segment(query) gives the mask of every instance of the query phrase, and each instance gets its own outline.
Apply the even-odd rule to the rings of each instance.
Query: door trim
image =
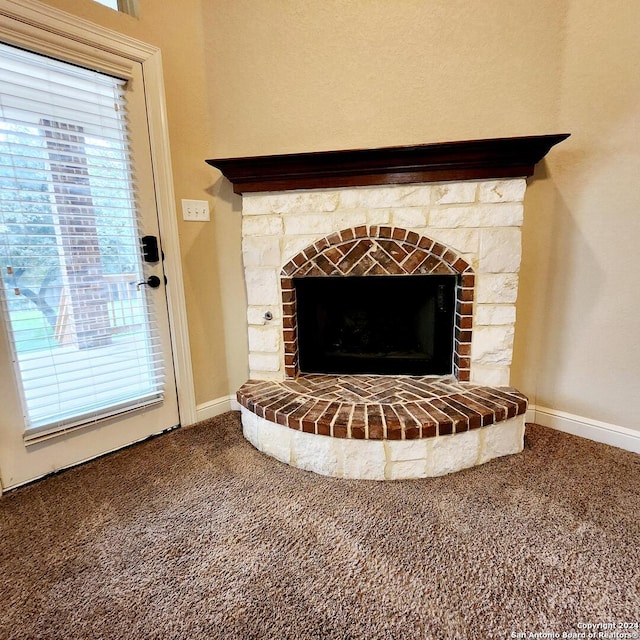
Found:
[[[116,75],[127,77],[127,69],[111,59],[112,54],[142,65],[155,191],[160,232],[166,255],[164,269],[168,282],[166,289],[173,362],[175,372],[180,422],[184,427],[197,421],[197,417],[190,348],[176,212],[161,53],[159,48],[105,28],[34,0],[23,0],[19,3],[9,0],[0,0],[0,38],[5,42],[32,49],[36,47],[39,52],[68,60],[69,51],[73,51],[73,60],[93,68],[110,69]]]

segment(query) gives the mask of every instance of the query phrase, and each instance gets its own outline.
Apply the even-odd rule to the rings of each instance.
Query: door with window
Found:
[[[0,473],[3,488],[12,487],[175,426],[179,421],[156,202],[141,66],[128,63],[126,78],[0,43],[0,356],[0,400],[4,404],[0,420]]]

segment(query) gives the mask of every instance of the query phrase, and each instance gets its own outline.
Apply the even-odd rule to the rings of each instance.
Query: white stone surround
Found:
[[[363,225],[384,225],[404,228],[446,245],[472,265],[476,275],[470,381],[486,385],[508,385],[513,345],[516,301],[521,253],[522,202],[526,186],[525,178],[500,180],[451,182],[411,185],[397,185],[249,194],[243,195],[243,253],[248,303],[248,333],[250,376],[255,379],[285,379],[280,280],[280,269],[295,255],[318,240],[334,232]],[[264,320],[267,313],[272,315],[273,320]]]
[[[248,303],[248,333],[250,376],[256,380],[285,380],[280,279],[282,267],[298,253],[333,232],[365,225],[399,227],[425,236],[450,248],[471,265],[475,274],[471,355],[471,382],[492,386],[509,385],[521,251],[522,203],[526,187],[525,178],[453,182],[243,194],[243,255]],[[446,474],[522,451],[524,444],[524,415],[520,415],[489,426],[452,435],[412,440],[360,440],[329,437],[295,430],[262,418],[242,407],[243,434],[257,449],[287,464],[324,475],[375,480],[422,478]]]
[[[343,478],[377,480],[413,479],[440,476],[484,463],[495,458],[522,451],[524,440],[524,414],[489,426],[458,434],[411,440],[359,440],[330,437],[302,432],[264,419],[241,406],[243,430],[244,437],[259,450],[291,466],[323,475]]]

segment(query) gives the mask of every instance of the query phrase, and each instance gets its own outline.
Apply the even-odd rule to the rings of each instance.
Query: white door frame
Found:
[[[180,422],[183,426],[195,423],[197,418],[190,349],[176,213],[161,54],[160,49],[33,0],[0,0],[0,40],[30,49],[37,45],[38,51],[64,60],[74,48],[74,43],[78,43],[78,49],[73,51],[74,61],[83,60],[88,67],[110,70],[117,76],[119,71],[116,60],[110,65],[108,61],[109,54],[114,54],[141,64],[143,69],[155,191],[162,244],[166,254],[164,269],[168,282],[166,289],[174,367],[175,371]],[[96,51],[95,58],[85,50],[87,46]]]

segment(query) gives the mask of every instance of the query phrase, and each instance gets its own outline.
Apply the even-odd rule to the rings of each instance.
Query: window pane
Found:
[[[118,10],[118,0],[93,0],[99,3],[115,10]]]
[[[126,13],[133,16],[137,16],[137,0],[93,0],[96,2],[115,10]]]
[[[125,81],[0,44],[0,279],[4,322],[9,329],[16,368],[20,378],[27,430],[32,434],[90,421],[160,399],[163,393],[163,372],[155,316],[143,290],[135,285],[143,280],[135,202],[134,176],[128,143]]]

